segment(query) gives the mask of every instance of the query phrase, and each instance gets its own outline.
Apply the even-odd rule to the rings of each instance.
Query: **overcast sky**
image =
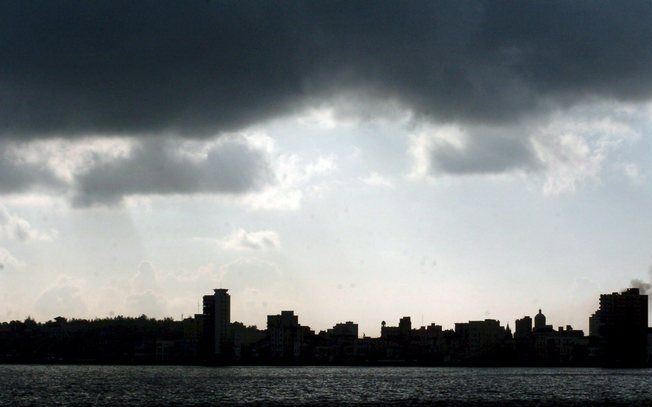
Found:
[[[221,286],[232,294],[232,319],[265,327],[266,315],[292,308],[301,322],[319,330],[347,320],[359,322],[361,334],[378,335],[382,319],[394,326],[402,315],[411,315],[414,325],[496,318],[504,324],[542,309],[554,326],[570,324],[586,331],[600,293],[617,291],[633,284],[649,289],[652,254],[652,3],[648,1],[487,1],[316,2],[124,1],[17,1],[0,3],[0,320],[137,315],[182,317],[196,313],[201,296]]]

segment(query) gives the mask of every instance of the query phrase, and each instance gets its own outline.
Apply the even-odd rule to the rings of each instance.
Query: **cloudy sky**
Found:
[[[436,322],[449,329],[455,321],[495,318],[505,323],[543,308],[553,326],[570,324],[585,330],[600,293],[649,283],[652,258],[652,3],[589,1],[298,2],[142,1],[19,1],[0,4],[0,319],[139,315],[182,317],[197,312],[199,298],[217,286],[231,289],[233,319],[264,327],[266,315],[293,308],[302,322],[318,330],[348,319],[360,323],[360,332],[377,336],[382,319],[393,325],[402,315],[411,315],[415,324]]]

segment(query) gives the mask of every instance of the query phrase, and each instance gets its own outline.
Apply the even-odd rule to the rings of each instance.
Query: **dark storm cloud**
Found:
[[[428,120],[464,123],[506,123],[552,107],[571,105],[589,98],[648,99],[652,89],[652,2],[560,1],[434,1],[368,2],[342,1],[314,2],[202,1],[41,1],[19,0],[0,3],[0,134],[6,137],[34,137],[96,133],[144,134],[171,133],[194,137],[214,134],[287,113],[346,90],[376,98],[393,99]]]
[[[223,141],[212,147],[202,157],[193,157],[184,152],[177,142],[169,140],[162,141],[148,139],[137,145],[128,156],[107,161],[99,161],[91,165],[83,172],[75,176],[73,202],[76,206],[109,205],[121,203],[123,197],[131,195],[159,195],[208,193],[239,194],[255,190],[272,181],[273,174],[264,152],[239,141]]]

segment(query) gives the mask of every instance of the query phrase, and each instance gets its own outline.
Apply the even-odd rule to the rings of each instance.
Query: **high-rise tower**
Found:
[[[230,313],[230,296],[227,289],[215,289],[213,295],[208,295],[203,297],[203,304],[204,326],[203,325],[205,351],[208,355],[223,356],[227,353],[227,345],[229,341]]]
[[[546,318],[544,314],[543,315],[541,309],[539,309],[539,313],[535,316],[534,320],[535,324],[534,327],[535,331],[540,331],[545,329],[546,327]]]
[[[640,294],[639,288],[630,288],[621,293],[604,294],[600,296],[600,310],[594,314],[594,320],[592,321],[600,339],[602,360],[605,365],[612,366],[638,367],[645,365],[647,354],[648,297]]]

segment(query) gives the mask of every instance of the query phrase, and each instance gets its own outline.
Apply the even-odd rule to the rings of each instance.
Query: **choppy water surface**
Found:
[[[531,404],[588,403],[652,403],[652,370],[551,369],[505,368],[368,368],[306,367],[281,368],[271,367],[231,367],[227,368],[110,366],[0,366],[0,403],[25,405],[36,404],[93,404],[97,405],[134,404],[194,404],[263,403],[270,404],[283,403],[483,403],[502,404],[506,402]]]

